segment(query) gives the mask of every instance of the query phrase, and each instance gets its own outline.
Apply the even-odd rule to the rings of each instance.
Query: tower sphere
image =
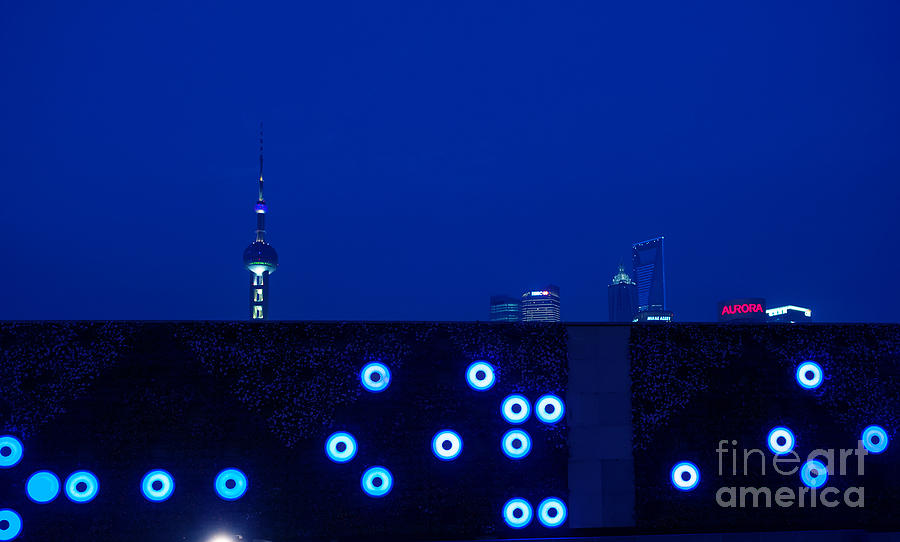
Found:
[[[256,241],[249,245],[245,250],[243,254],[243,259],[245,267],[252,272],[259,275],[266,271],[271,274],[276,270],[278,263],[278,257],[277,253],[273,247],[267,243],[260,241]]]

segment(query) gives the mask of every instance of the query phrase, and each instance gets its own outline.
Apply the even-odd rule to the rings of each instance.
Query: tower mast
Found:
[[[259,160],[258,199],[255,206],[255,212],[257,220],[256,240],[245,249],[243,256],[244,265],[251,272],[250,297],[250,319],[255,320],[261,320],[269,318],[268,306],[269,294],[268,288],[270,275],[275,271],[278,265],[278,256],[274,248],[265,241],[265,218],[267,207],[263,192],[263,126],[261,121],[259,136]]]

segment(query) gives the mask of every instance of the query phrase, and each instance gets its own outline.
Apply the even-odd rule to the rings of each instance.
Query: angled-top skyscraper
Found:
[[[244,250],[243,259],[245,267],[251,272],[250,283],[250,318],[254,320],[260,320],[269,318],[268,302],[269,298],[269,277],[276,269],[278,265],[278,257],[275,249],[265,241],[265,218],[267,207],[263,193],[263,138],[262,123],[260,123],[260,145],[258,191],[258,200],[255,206],[255,211],[257,219],[256,240]]]
[[[664,237],[657,238],[634,244],[632,253],[634,278],[637,284],[638,302],[638,312],[653,311],[666,311],[666,292],[664,258]]]

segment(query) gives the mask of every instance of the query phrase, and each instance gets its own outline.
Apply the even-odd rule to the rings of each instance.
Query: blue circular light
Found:
[[[376,498],[385,496],[391,491],[393,483],[393,479],[389,470],[381,466],[376,466],[368,469],[364,472],[361,478],[361,486],[364,492],[368,495]]]
[[[531,407],[527,398],[518,394],[514,394],[506,397],[501,404],[501,413],[503,417],[508,423],[515,424],[520,424],[525,422],[530,415]]]
[[[876,454],[883,452],[887,448],[889,441],[889,437],[885,429],[876,425],[870,425],[863,430],[861,438],[864,446],[868,452]]]
[[[97,496],[99,489],[99,484],[98,480],[94,474],[88,471],[76,471],[69,476],[65,483],[65,491],[67,498],[73,502],[80,503],[86,503],[91,501]]]
[[[145,498],[152,502],[162,502],[170,498],[174,491],[175,487],[174,479],[170,473],[161,469],[156,469],[146,473],[141,482],[141,490]]]
[[[672,469],[670,473],[670,478],[672,483],[675,488],[684,491],[688,491],[692,490],[699,484],[700,478],[700,473],[698,468],[694,463],[687,461],[683,461],[676,464]]]
[[[390,385],[391,373],[387,366],[378,362],[371,362],[364,366],[360,373],[360,377],[363,387],[369,391],[375,393],[384,391]]]
[[[49,471],[38,471],[31,475],[27,481],[26,486],[26,494],[29,499],[36,503],[47,503],[52,501],[58,496],[60,489],[60,480],[55,474]]]
[[[563,401],[555,395],[551,394],[542,395],[536,402],[535,407],[535,413],[539,420],[548,424],[558,423],[564,416],[565,408]]]
[[[239,499],[244,495],[248,488],[248,480],[244,473],[238,469],[234,468],[228,468],[220,472],[216,477],[214,485],[216,492],[222,499],[231,501]]]
[[[22,521],[20,516],[15,511],[8,509],[0,510],[0,541],[7,541],[12,540],[18,536],[22,529]]]
[[[767,440],[768,447],[773,454],[777,455],[781,455],[789,453],[793,450],[795,443],[795,437],[791,430],[785,427],[775,427],[768,433]]]
[[[567,515],[567,508],[561,499],[551,497],[545,499],[538,504],[538,518],[541,524],[549,528],[557,528],[565,522]]]
[[[518,498],[513,498],[506,502],[503,508],[503,516],[504,520],[510,527],[518,529],[524,528],[531,522],[533,515],[533,511],[529,502],[524,499]]]
[[[476,391],[485,391],[491,388],[495,382],[495,369],[490,363],[480,360],[469,365],[466,371],[466,379],[469,386]]]
[[[827,470],[824,464],[817,460],[811,460],[802,465],[800,473],[802,482],[807,486],[811,488],[818,488],[825,484],[828,476]]]
[[[338,463],[344,463],[353,459],[357,452],[357,444],[355,438],[350,434],[346,432],[335,432],[328,437],[325,444],[325,450],[328,457],[331,461]]]
[[[501,440],[501,446],[505,455],[512,459],[521,459],[529,454],[531,447],[531,439],[527,432],[517,429],[513,429],[505,433]]]
[[[23,454],[24,448],[21,442],[16,438],[10,435],[4,435],[0,437],[0,468],[11,468],[21,461]]]
[[[813,361],[805,361],[798,366],[795,375],[797,381],[800,386],[806,389],[813,389],[817,388],[822,384],[824,377],[824,373],[822,367],[817,363]]]
[[[446,461],[454,460],[461,452],[463,445],[461,437],[455,432],[451,430],[444,430],[435,434],[432,441],[432,451],[437,458]]]

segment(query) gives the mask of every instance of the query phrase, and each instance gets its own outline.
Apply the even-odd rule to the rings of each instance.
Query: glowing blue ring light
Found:
[[[49,471],[38,471],[31,475],[26,483],[26,496],[33,502],[42,504],[51,502],[57,497],[60,491],[60,480],[55,474]]]
[[[567,508],[563,501],[557,498],[547,498],[540,502],[537,508],[537,513],[538,519],[543,526],[550,528],[555,528],[560,526],[565,522],[567,515]]]
[[[535,413],[538,419],[543,422],[549,424],[557,423],[563,418],[565,410],[564,404],[560,398],[552,394],[547,394],[542,396],[536,401],[535,408]]]
[[[819,387],[823,383],[824,373],[822,367],[817,363],[813,361],[806,361],[798,365],[795,376],[797,381],[800,386],[806,389],[814,389]]]
[[[351,434],[344,432],[335,432],[327,438],[325,445],[325,450],[328,457],[331,461],[338,463],[344,463],[353,459],[357,452],[357,444],[355,439]]]
[[[368,469],[364,472],[361,478],[361,486],[364,492],[369,496],[377,498],[385,496],[391,491],[393,484],[393,479],[389,470],[381,466],[376,466]]]
[[[495,383],[495,369],[491,364],[485,361],[476,361],[468,366],[466,373],[466,379],[469,386],[476,391],[485,391],[491,388]]]
[[[501,447],[505,455],[512,459],[521,459],[525,457],[529,454],[532,445],[530,437],[524,430],[514,429],[505,433],[501,440]]]
[[[506,524],[513,528],[518,529],[524,528],[531,522],[533,515],[533,511],[531,505],[525,499],[517,498],[513,498],[506,502],[503,508],[503,517]]]
[[[16,438],[10,435],[4,435],[0,437],[0,468],[11,468],[21,461],[23,454],[24,448],[21,442]]]
[[[828,475],[827,470],[824,464],[817,460],[809,460],[801,467],[800,474],[802,482],[807,486],[811,488],[818,488],[826,483]]]
[[[868,452],[876,454],[883,452],[887,448],[889,441],[889,437],[885,429],[876,425],[870,425],[863,430],[861,438],[864,446]]]
[[[65,483],[65,492],[68,499],[73,502],[80,503],[86,503],[91,501],[97,496],[99,489],[99,484],[98,480],[94,474],[88,471],[76,471],[69,476]]]
[[[246,475],[238,469],[234,468],[229,468],[222,471],[216,476],[214,486],[217,493],[222,499],[230,501],[236,500],[242,497],[246,492],[248,488],[248,481]]]
[[[700,478],[700,473],[699,469],[694,463],[687,461],[683,461],[676,464],[672,469],[670,475],[671,482],[676,489],[683,491],[688,491],[692,490],[699,484]]]
[[[141,490],[144,497],[151,502],[162,502],[170,498],[174,491],[175,487],[174,479],[170,473],[161,469],[156,469],[146,473],[141,482]]]
[[[795,443],[795,438],[791,430],[785,427],[775,427],[767,434],[767,443],[771,452],[776,455],[781,455],[789,453],[793,450]]]
[[[520,424],[525,422],[530,415],[531,407],[527,398],[518,394],[514,394],[506,397],[501,404],[501,414],[506,421],[511,424]]]
[[[22,521],[20,516],[15,511],[8,509],[0,510],[0,541],[7,541],[12,540],[20,534],[22,529]]]
[[[455,432],[451,430],[444,430],[435,434],[432,440],[432,451],[437,458],[444,461],[449,461],[458,457],[462,450],[463,444],[461,437]]]
[[[371,392],[376,393],[384,391],[390,385],[391,373],[387,366],[378,362],[372,362],[365,365],[360,372],[360,379],[364,388]]]

